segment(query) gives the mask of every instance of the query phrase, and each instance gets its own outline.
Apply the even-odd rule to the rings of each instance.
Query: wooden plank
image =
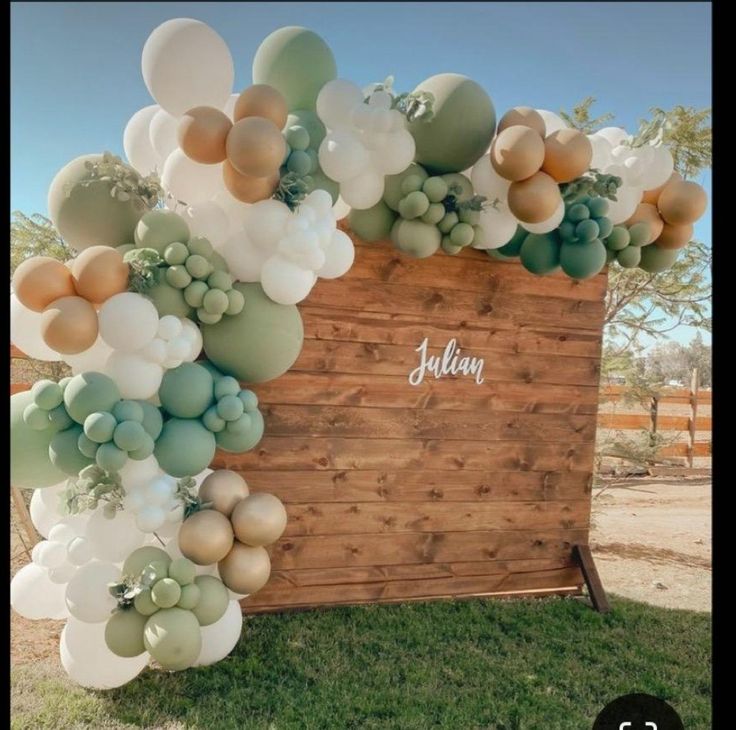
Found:
[[[686,388],[678,389],[664,389],[659,396],[660,403],[667,403],[685,405],[689,404],[690,391]],[[601,386],[601,394],[603,398],[616,399],[624,395],[628,390],[622,386]],[[699,389],[698,394],[698,402],[701,404],[711,404],[712,398],[712,390]]]
[[[596,611],[600,613],[608,613],[611,609],[589,546],[586,544],[574,545],[573,555],[578,562],[590,594],[591,601]]]
[[[10,383],[10,395],[13,395],[17,393],[26,391],[31,389],[31,384],[23,383]]]
[[[441,439],[447,441],[505,441],[509,440],[550,441],[589,442],[595,439],[595,421],[589,416],[579,416],[564,414],[528,414],[524,413],[506,414],[489,411],[471,411],[467,412],[332,406],[263,405],[262,409],[271,437],[308,435],[314,437],[377,438],[406,439],[417,438]]]
[[[11,344],[10,347],[10,358],[25,359],[29,359],[28,356],[19,349],[15,345]]]
[[[686,442],[665,445],[658,451],[658,455],[664,457],[687,457],[690,452],[690,445]],[[712,446],[710,441],[706,442],[695,442],[692,452],[694,457],[708,457],[712,456]]]
[[[355,470],[259,471],[249,470],[242,473],[252,491],[269,491],[288,504],[304,504],[332,502],[437,502],[446,503],[479,501],[484,502],[512,501],[573,500],[589,498],[591,490],[591,476],[587,472],[471,471],[457,469],[448,471],[361,471]]]
[[[661,476],[670,477],[674,476],[687,477],[712,477],[712,468],[701,468],[681,466],[653,466],[648,469],[650,476]]]
[[[387,470],[438,469],[496,470],[509,471],[584,471],[592,469],[593,444],[545,443],[513,442],[493,443],[434,440],[282,437],[265,436],[254,450],[241,454],[218,451],[210,468],[258,469],[263,470],[304,470],[315,469],[344,470],[383,469]]]
[[[469,503],[461,502],[448,506],[441,503],[320,503],[287,505],[288,520],[284,536],[379,534],[457,532],[487,530],[517,530],[526,532],[559,528],[568,529],[588,527],[588,500],[574,501]]]
[[[312,569],[385,565],[406,565],[438,562],[445,563],[529,559],[553,559],[571,555],[572,545],[587,539],[588,529],[558,530],[542,531],[478,531],[439,533],[403,533],[376,535],[368,535],[283,537],[269,548],[273,570]]]
[[[34,546],[40,539],[33,523],[27,506],[26,505],[23,494],[19,488],[13,486],[11,489],[11,496],[17,516],[29,540],[30,547]]]
[[[625,430],[648,429],[651,424],[651,416],[640,414],[600,413],[598,419],[598,427],[619,430]],[[657,431],[688,431],[690,423],[688,416],[663,415],[658,412],[657,419]],[[698,431],[710,431],[712,427],[712,418],[700,417],[697,422]]]

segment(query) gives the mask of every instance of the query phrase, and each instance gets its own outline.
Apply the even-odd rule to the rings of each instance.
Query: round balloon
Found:
[[[52,582],[49,578],[48,571],[32,562],[22,567],[13,577],[10,587],[10,599],[11,607],[23,617],[32,620],[65,618],[69,615],[66,608],[65,597],[66,585]]]
[[[225,113],[216,108],[204,106],[198,106],[187,111],[178,122],[177,137],[179,145],[186,155],[195,161],[204,164],[214,164],[222,162],[226,156],[226,141],[229,133],[232,128],[232,122]]]
[[[75,284],[70,269],[62,262],[47,256],[33,256],[20,263],[13,274],[12,281],[12,288],[19,301],[26,307],[35,312],[41,312],[56,300],[65,297],[72,297],[76,295]]]
[[[119,580],[121,571],[112,563],[93,560],[78,569],[68,584],[66,590],[66,601],[69,611],[74,618],[87,623],[95,623],[107,621],[117,604],[108,589],[108,584]]]
[[[238,601],[230,600],[225,612],[219,620],[214,623],[201,628],[202,648],[194,666],[203,666],[213,664],[225,658],[236,646],[241,636],[243,621],[243,611]]]
[[[544,275],[554,272],[560,266],[560,243],[555,234],[529,234],[525,239],[520,250],[520,256],[522,265],[533,274]]]
[[[47,306],[42,313],[40,323],[41,334],[45,343],[53,350],[64,355],[74,355],[85,351],[93,346],[98,336],[98,317],[93,305],[85,299],[79,296],[68,296],[57,299]]]
[[[61,355],[50,348],[44,341],[41,335],[41,324],[42,314],[32,311],[20,303],[15,294],[11,292],[10,299],[10,341],[29,358],[45,361],[57,361],[61,359]]]
[[[93,246],[84,250],[72,261],[71,270],[77,294],[94,304],[100,304],[116,294],[126,291],[128,287],[129,266],[123,261],[123,257],[118,250],[105,246]]]
[[[190,236],[190,232],[185,220],[175,212],[163,209],[156,209],[143,215],[135,228],[133,237],[137,248],[152,248],[162,255],[168,245],[174,242],[188,243]]]
[[[365,242],[374,242],[387,239],[396,218],[395,213],[381,200],[373,207],[366,209],[351,209],[348,215],[348,220],[351,231]]]
[[[155,445],[154,454],[161,468],[167,473],[177,478],[196,475],[208,466],[214,457],[216,449],[215,435],[205,428],[199,420],[172,418],[164,423],[162,431]]]
[[[641,259],[639,264],[640,268],[649,273],[659,273],[671,268],[680,253],[681,249],[664,249],[654,244],[641,248]]]

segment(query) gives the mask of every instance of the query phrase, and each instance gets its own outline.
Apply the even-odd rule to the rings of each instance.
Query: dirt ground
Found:
[[[593,492],[591,544],[596,563],[605,589],[609,592],[662,607],[711,612],[711,479],[677,480],[642,478],[612,483]]]

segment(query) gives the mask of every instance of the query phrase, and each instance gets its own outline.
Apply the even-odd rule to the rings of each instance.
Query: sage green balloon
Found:
[[[655,244],[651,244],[641,248],[641,260],[639,266],[641,269],[649,273],[660,273],[670,268],[675,262],[679,254],[682,249],[678,249],[670,250],[661,248]]]
[[[194,583],[200,590],[200,598],[195,607],[192,611],[201,626],[206,626],[215,623],[224,615],[230,599],[228,590],[221,580],[213,576],[207,575],[196,576]]]
[[[303,109],[314,110],[320,89],[328,82],[337,78],[337,67],[333,53],[322,38],[312,31],[302,27],[290,26],[278,29],[265,38],[256,51],[253,61],[252,76],[254,84],[267,84],[279,91],[286,98],[288,110]]]
[[[216,449],[215,436],[203,426],[200,420],[173,418],[165,422],[161,433],[155,445],[154,454],[162,470],[171,475],[178,478],[197,475],[208,467],[214,457]]]
[[[651,228],[648,222],[642,221],[632,225],[628,230],[630,237],[630,245],[643,247],[649,244],[649,239],[651,235]]]
[[[126,576],[138,577],[149,564],[156,561],[165,563],[167,566],[171,563],[172,559],[163,549],[153,546],[144,546],[133,551],[126,559],[123,564],[121,575]]]
[[[514,258],[520,256],[521,247],[526,238],[530,234],[525,229],[518,225],[516,230],[510,241],[502,246],[492,250],[506,258]]]
[[[85,163],[102,161],[102,154],[92,154],[78,157],[71,161],[56,174],[50,186],[47,200],[50,219],[65,242],[78,252],[95,245],[115,247],[130,242],[137,223],[149,209],[138,199],[132,197],[127,201],[121,201],[111,195],[113,182],[92,179]],[[126,166],[133,174],[133,169]]]
[[[518,259],[518,256],[507,256],[500,253],[498,249],[488,249],[484,252],[491,258],[492,258],[504,261],[513,261]]]
[[[299,126],[305,129],[309,136],[309,148],[317,150],[326,135],[326,129],[316,112],[308,109],[295,109],[289,113],[284,130],[294,126]]]
[[[446,73],[433,76],[420,83],[414,91],[431,93],[434,97],[432,117],[428,120],[416,120],[408,126],[416,144],[415,160],[433,174],[460,172],[469,168],[488,150],[496,125],[496,115],[491,99],[480,85],[468,77],[453,73]]]
[[[465,175],[458,173],[450,173],[442,175],[442,179],[448,186],[448,188],[453,188],[452,193],[459,202],[465,202],[471,199],[474,195],[474,190],[471,181]]]
[[[85,372],[73,376],[64,390],[64,403],[67,411],[73,420],[82,425],[90,414],[97,412],[110,412],[121,398],[118,388],[114,381],[105,374],[96,372]]]
[[[562,242],[560,253],[560,264],[563,272],[572,278],[582,280],[592,277],[601,271],[606,264],[606,247],[599,239],[583,244]]]
[[[255,447],[260,441],[264,432],[264,420],[260,411],[256,411],[246,414],[250,423],[250,427],[241,432],[236,430],[229,422],[222,431],[215,434],[215,437],[218,448],[234,453],[242,453]]]
[[[616,253],[615,257],[620,266],[624,268],[634,268],[640,265],[642,248],[635,246],[627,246]]]
[[[145,294],[154,304],[160,317],[167,315],[172,315],[181,318],[188,318],[193,314],[194,310],[186,301],[184,295],[184,290],[173,287],[166,281],[164,277],[161,277],[158,283],[151,287],[145,290]]]
[[[170,415],[185,419],[196,418],[202,415],[212,403],[214,398],[214,379],[208,370],[197,363],[187,362],[166,371],[163,377],[158,393],[161,405]]]
[[[196,576],[196,565],[189,559],[182,557],[173,560],[168,567],[168,572],[169,578],[174,579],[180,586],[184,586],[193,583]]]
[[[149,616],[158,611],[160,607],[153,602],[150,589],[146,588],[135,596],[134,603],[135,610],[143,616]]]
[[[136,247],[141,248],[151,248],[156,250],[163,256],[164,252],[168,245],[174,242],[188,243],[190,236],[190,232],[186,221],[176,213],[167,209],[155,209],[142,216],[135,227],[134,236]]]
[[[426,170],[416,163],[411,163],[407,169],[398,174],[384,177],[384,187],[383,200],[390,209],[398,213],[401,200],[405,197],[402,187],[404,180],[412,176],[418,176],[421,185],[429,176]]]
[[[397,249],[410,256],[417,258],[423,258],[433,255],[439,248],[442,241],[442,235],[438,227],[415,220],[406,220],[398,218],[391,229],[391,239]]]
[[[192,583],[181,586],[181,596],[177,604],[178,607],[191,610],[195,608],[199,602],[201,597],[201,590],[196,584]]]
[[[181,596],[181,588],[177,581],[172,578],[167,577],[159,580],[151,587],[151,597],[154,603],[162,608],[169,608],[177,604]]]
[[[134,401],[142,407],[143,411],[143,417],[142,424],[146,432],[155,440],[159,437],[163,426],[163,419],[159,408],[151,403],[144,401]]]
[[[552,234],[528,234],[525,239],[520,250],[521,263],[530,272],[537,275],[544,275],[554,272],[560,266],[560,244],[556,236]]]
[[[82,426],[75,424],[69,428],[54,435],[50,442],[48,452],[51,462],[66,475],[77,477],[80,471],[94,462],[94,460],[84,455],[79,449],[78,444],[79,438],[83,433]]]
[[[182,670],[192,666],[197,659],[201,650],[202,643],[200,626],[193,612],[177,607],[172,607],[159,610],[147,619],[144,630],[144,645],[151,655],[164,669],[172,671]]]
[[[351,209],[348,218],[350,229],[362,240],[366,242],[373,242],[384,240],[389,237],[391,229],[397,216],[382,200],[374,206],[365,210]]]
[[[60,483],[67,475],[52,463],[49,452],[50,443],[55,434],[54,428],[37,431],[31,428],[24,422],[23,412],[33,401],[33,395],[29,390],[10,396],[10,482],[12,486],[29,489],[48,487]]]
[[[294,364],[301,350],[303,341],[303,322],[296,306],[277,304],[267,297],[259,283],[236,283],[233,287],[243,295],[246,304],[239,314],[222,318],[217,324],[201,326],[205,353],[214,366],[224,373],[246,382],[257,383],[269,381],[283,374]]]
[[[104,635],[106,644],[112,653],[118,656],[126,658],[136,657],[146,651],[143,638],[147,617],[141,614],[133,608],[115,611],[106,623]]]

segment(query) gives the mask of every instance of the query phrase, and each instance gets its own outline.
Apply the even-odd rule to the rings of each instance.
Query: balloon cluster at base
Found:
[[[338,64],[324,40],[308,28],[288,27],[273,31],[254,52],[251,85],[234,91],[234,61],[223,38],[201,21],[178,17],[156,27],[143,46],[140,71],[154,102],[134,113],[123,128],[125,161],[108,152],[78,156],[57,172],[48,189],[48,215],[74,257],[69,261],[34,255],[16,267],[11,288],[11,342],[31,359],[67,363],[73,375],[56,381],[45,379],[11,397],[11,483],[32,491],[31,520],[44,538],[11,583],[11,603],[24,617],[66,619],[60,646],[62,665],[84,687],[115,688],[137,676],[151,660],[170,672],[221,660],[236,646],[243,623],[238,600],[263,588],[271,575],[270,547],[287,531],[287,510],[277,496],[252,491],[236,471],[210,470],[217,457],[254,450],[268,426],[258,399],[259,384],[278,378],[296,364],[305,338],[299,307],[321,282],[349,275],[357,250],[342,220],[362,242],[389,241],[405,256],[466,255],[472,247],[500,260],[517,259],[533,275],[561,272],[576,280],[597,275],[608,263],[655,273],[672,266],[708,203],[702,187],[679,176],[661,133],[606,128],[586,135],[549,111],[519,105],[498,118],[491,97],[475,80],[456,73],[439,73],[400,93],[392,76],[363,88],[338,75]]]

